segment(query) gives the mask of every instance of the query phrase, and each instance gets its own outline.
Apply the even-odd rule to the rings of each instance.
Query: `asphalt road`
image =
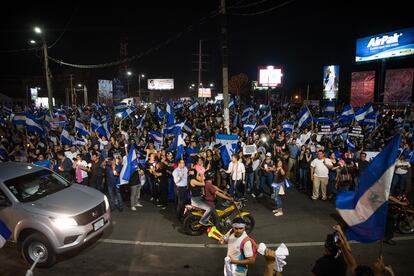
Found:
[[[151,202],[143,201],[144,207],[135,212],[126,209],[121,213],[115,210],[112,215],[112,225],[101,239],[81,249],[59,257],[57,265],[48,269],[35,269],[35,275],[145,275],[222,275],[224,258],[226,253],[226,247],[217,245],[216,241],[204,235],[195,237],[185,235],[175,217],[173,205],[166,210],[159,210]],[[291,189],[283,199],[284,209],[284,217],[274,217],[271,211],[272,205],[270,200],[263,199],[259,202],[250,198],[245,209],[251,211],[256,220],[256,226],[251,236],[258,242],[264,242],[274,247],[282,242],[286,243],[290,252],[283,275],[309,275],[314,263],[323,253],[323,243],[327,234],[333,232],[331,226],[336,223],[332,215],[335,211],[332,202],[313,202],[306,196]],[[397,246],[383,245],[385,262],[392,265],[397,275],[413,275],[412,271],[414,267],[411,257],[414,253],[414,236],[409,235],[397,236]],[[14,244],[9,243],[0,250],[0,275],[25,275],[28,266],[21,258]],[[368,245],[352,244],[353,252],[359,263],[371,265],[380,252],[380,245],[377,243]],[[249,268],[249,275],[262,275],[264,268],[264,259],[259,255],[256,264]]]

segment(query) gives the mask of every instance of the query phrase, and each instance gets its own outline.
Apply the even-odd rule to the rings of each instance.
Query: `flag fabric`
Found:
[[[245,123],[243,126],[244,129],[246,133],[246,136],[250,135],[248,134],[250,133],[255,129],[256,125],[256,123]]]
[[[24,112],[19,112],[21,113],[16,113],[13,117],[12,122],[13,120],[13,124],[18,125],[25,125],[26,123],[26,113]]]
[[[357,150],[356,149],[356,147],[348,137],[346,141],[347,143],[348,150],[353,151]]]
[[[81,137],[82,136],[88,136],[90,135],[89,131],[88,131],[83,123],[78,120],[75,120],[75,129]]]
[[[301,128],[305,126],[311,119],[311,114],[307,106],[300,111],[298,118],[298,127]]]
[[[364,243],[368,243],[383,239],[384,235],[388,205],[388,200],[398,152],[401,138],[400,135],[396,135],[390,142],[370,163],[367,169],[364,170],[360,176],[359,187],[358,192],[342,192],[337,195],[336,203],[336,207],[340,215],[349,226],[346,235],[349,240],[355,240]]]
[[[266,111],[266,113],[262,119],[262,122],[267,125],[269,125],[271,121],[272,117],[271,109],[270,107],[267,113]]]
[[[230,144],[225,144],[220,147],[220,153],[224,166],[227,168],[231,161],[231,158],[233,154],[237,153],[238,149],[237,143],[234,143]]]
[[[3,221],[0,220],[0,248],[2,248],[6,242],[11,236],[12,233],[11,232],[8,228]]]
[[[184,153],[184,148],[186,145],[181,132],[180,132],[176,138],[177,139],[176,146],[177,144],[176,150],[176,154],[175,161],[177,162],[182,159],[183,159]]]
[[[90,127],[92,131],[96,131],[101,125],[100,119],[98,118],[96,114],[94,114],[91,116],[91,120]]]
[[[332,125],[334,124],[333,120],[332,120],[328,118],[323,117],[319,117],[315,118],[314,116],[313,120],[314,122],[326,125]]]
[[[166,106],[166,112],[167,126],[170,126],[175,124],[174,111],[173,106],[171,100],[168,100]]]
[[[175,105],[174,109],[179,111],[183,109],[183,103],[182,102],[179,102]]]
[[[253,114],[254,110],[252,107],[248,107],[244,109],[241,117],[242,122],[245,122],[248,118],[249,120],[250,115]]]
[[[354,115],[357,122],[360,122],[364,120],[367,115],[373,112],[374,112],[372,105],[372,103],[368,103],[356,111]]]
[[[124,112],[128,107],[126,103],[122,102],[118,103],[117,102],[114,106],[114,113],[116,114]]]
[[[29,114],[26,114],[26,127],[27,131],[35,133],[43,137],[46,133],[42,126],[37,122],[33,115]]]
[[[105,140],[109,140],[111,135],[110,128],[110,121],[108,120],[104,121],[102,121],[101,120],[100,125],[96,130],[101,137],[103,136],[107,139]]]
[[[216,134],[216,143],[219,144],[225,145],[226,144],[231,144],[236,143],[236,145],[239,139],[239,136],[237,135],[232,135],[220,134]]]
[[[199,104],[196,100],[194,103],[189,106],[189,110],[192,112],[196,110],[198,108]]]
[[[4,162],[9,160],[9,157],[8,152],[5,147],[1,144],[0,145],[0,161]]]
[[[126,164],[122,165],[126,168],[122,170],[119,177],[118,186],[121,185],[129,183],[130,178],[133,173],[138,169],[138,160],[137,155],[135,149],[133,145],[132,144],[128,153],[127,160]]]
[[[183,130],[189,133],[191,133],[193,131],[193,127],[192,126],[189,122],[185,122],[183,126]]]
[[[354,115],[354,110],[352,106],[351,105],[347,105],[343,107],[341,114],[341,116],[348,117],[353,117]]]
[[[334,101],[330,101],[326,102],[326,104],[324,108],[324,112],[327,116],[331,116],[335,115],[335,105]]]
[[[64,127],[62,131],[60,136],[60,140],[63,145],[67,145],[72,146],[75,142],[75,141],[74,137],[70,135],[66,127]]]
[[[268,129],[268,127],[264,124],[260,124],[262,125],[257,125],[255,129],[256,132],[262,131]]]
[[[154,111],[156,119],[159,121],[157,122],[161,122],[163,119],[164,115],[160,108],[156,105],[155,106]]]
[[[126,107],[128,108],[124,109],[120,112],[116,112],[116,115],[120,117],[122,119],[124,119],[130,116],[130,114],[134,112],[134,110],[130,107]]]
[[[146,116],[146,112],[138,121],[136,125],[137,130],[138,129],[141,129],[143,127]]]
[[[233,120],[233,127],[237,127],[240,123],[240,115],[239,113],[235,113]]]
[[[75,140],[75,144],[78,145],[83,146],[87,144],[87,139],[84,137],[79,137],[77,136]]]
[[[229,103],[228,104],[228,108],[231,109],[235,107],[234,99],[230,99]]]
[[[282,131],[287,132],[285,133],[289,133],[293,131],[294,127],[294,122],[292,121],[286,121],[282,123]]]
[[[149,134],[149,138],[153,140],[155,144],[156,143],[157,143],[161,145],[163,141],[163,137],[162,133],[159,132],[154,130],[150,130]]]

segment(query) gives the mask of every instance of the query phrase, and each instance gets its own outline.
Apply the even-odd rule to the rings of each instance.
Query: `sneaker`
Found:
[[[164,206],[163,206],[159,209],[164,210],[168,207]]]
[[[131,208],[132,211],[136,211],[136,209],[134,206],[132,207]]]
[[[139,203],[138,203],[134,206],[137,207],[143,207],[143,205]]]
[[[275,213],[279,212],[279,209],[276,209],[272,210],[273,213]]]
[[[282,216],[283,214],[284,213],[280,211],[278,212],[277,212],[273,215],[276,216]]]
[[[251,196],[254,198],[256,198],[256,195],[253,193],[251,193]]]
[[[151,196],[150,201],[153,201],[155,199],[152,197]]]
[[[161,204],[157,204],[156,207],[163,207],[163,205]]]

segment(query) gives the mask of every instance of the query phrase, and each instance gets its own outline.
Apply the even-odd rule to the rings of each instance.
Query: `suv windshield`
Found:
[[[63,178],[52,172],[47,170],[42,170],[36,172],[10,179],[4,182],[6,186],[14,195],[20,202],[29,202],[34,201],[45,196],[52,194],[65,188],[70,186],[70,183],[63,179]]]

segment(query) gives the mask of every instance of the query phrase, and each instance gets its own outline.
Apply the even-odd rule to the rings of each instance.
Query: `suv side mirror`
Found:
[[[2,195],[0,195],[0,207],[7,207],[11,206],[11,203],[6,196]]]

